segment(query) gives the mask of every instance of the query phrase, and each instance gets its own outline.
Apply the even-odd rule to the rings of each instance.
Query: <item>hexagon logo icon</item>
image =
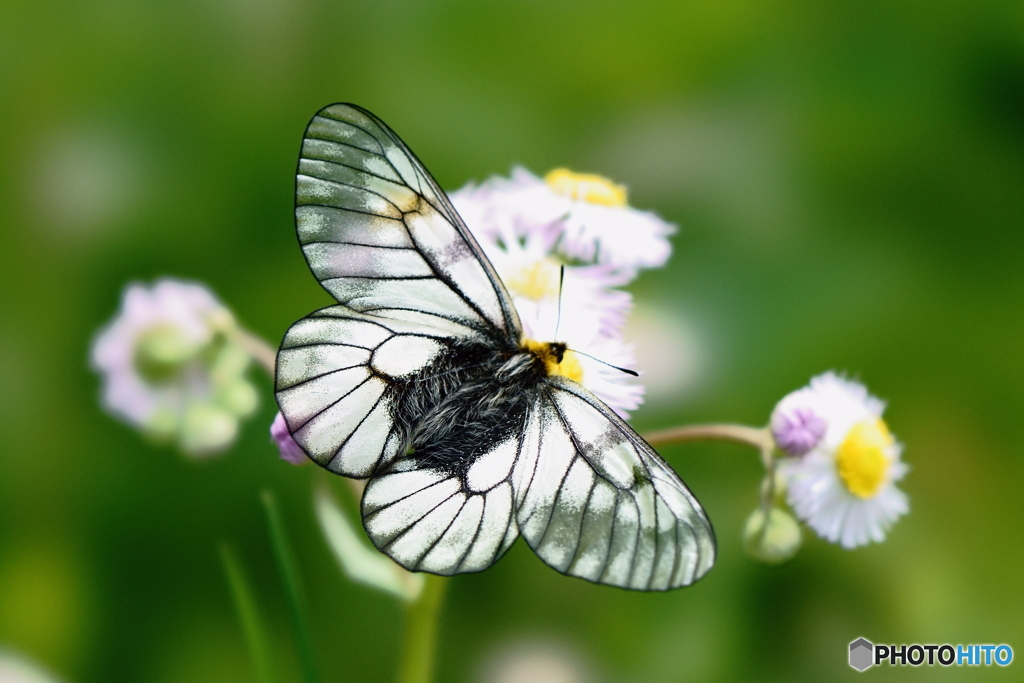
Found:
[[[849,665],[859,671],[863,671],[873,665],[873,644],[862,637],[850,643],[849,648]]]

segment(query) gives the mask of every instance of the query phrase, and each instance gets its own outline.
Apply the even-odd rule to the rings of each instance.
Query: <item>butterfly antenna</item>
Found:
[[[638,372],[633,370],[616,366],[601,360],[589,354],[575,349],[570,349],[575,353],[582,355],[614,369],[635,377],[639,376]]]
[[[558,332],[560,325],[562,295],[564,279],[565,266],[563,263],[560,267],[558,294],[558,306],[557,311],[556,326],[553,338],[556,342],[558,338]]]

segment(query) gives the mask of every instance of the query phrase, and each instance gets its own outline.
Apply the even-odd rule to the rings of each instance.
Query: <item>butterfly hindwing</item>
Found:
[[[405,437],[392,422],[397,394],[424,370],[447,352],[452,339],[458,339],[459,331],[453,327],[427,325],[417,321],[385,318],[358,313],[344,306],[334,306],[316,312],[293,325],[286,334],[277,358],[276,397],[292,436],[311,458],[333,472],[351,477],[366,478],[405,448]]]
[[[482,570],[498,559],[520,533],[543,561],[559,571],[598,583],[639,590],[665,590],[691,584],[709,571],[715,556],[714,534],[702,509],[680,479],[628,425],[579,385],[560,376],[546,379],[519,430],[476,457],[465,472],[447,472],[419,461],[414,453],[397,459],[368,483],[362,506],[364,525],[374,545],[408,569],[448,575]]]
[[[320,282],[337,300],[355,310],[380,315],[409,312],[420,317],[436,318],[517,342],[521,325],[507,292],[480,247],[428,172],[394,133],[375,116],[353,105],[337,104],[323,108],[311,121],[305,133],[297,174],[296,217],[298,236],[309,265]]]
[[[520,533],[543,561],[561,572],[599,583],[641,590],[663,590],[691,584],[705,574],[714,563],[715,543],[712,528],[700,505],[679,478],[631,428],[600,401],[576,383],[558,376],[549,378],[533,409],[513,480]]]
[[[501,556],[518,536],[513,505],[512,470],[521,447],[520,440],[514,436],[501,441],[481,456],[464,472],[446,472],[436,468],[419,466],[414,456],[397,460],[386,472],[371,479],[364,493],[362,507],[364,525],[371,540],[377,547],[407,569],[446,575],[479,571],[487,568]]]

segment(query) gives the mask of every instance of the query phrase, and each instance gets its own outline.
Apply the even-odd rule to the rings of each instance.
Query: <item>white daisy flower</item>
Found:
[[[609,277],[610,271],[606,266],[569,266],[553,251],[558,234],[541,228],[516,237],[507,226],[498,233],[483,233],[479,242],[513,298],[524,324],[527,337],[552,339],[558,325],[560,310],[563,318],[570,305],[579,318],[588,320],[588,328],[594,326],[597,334],[612,337],[621,335],[628,314],[632,307],[632,298],[629,293],[611,288],[617,280]]]
[[[496,258],[494,267],[508,287],[520,317],[525,337],[539,342],[554,341],[564,342],[569,348],[556,372],[579,382],[624,418],[642,403],[643,387],[632,382],[634,378],[618,368],[632,368],[635,364],[632,346],[623,342],[619,332],[631,302],[629,296],[623,292],[595,287],[584,278],[575,276],[575,269],[566,268],[560,304],[558,294],[559,269],[545,256],[533,261]],[[544,296],[535,297],[531,288],[544,286]],[[525,273],[526,279],[516,280]]]
[[[828,372],[812,379],[809,386],[792,393],[779,403],[772,417],[772,430],[779,445],[794,453],[807,449],[803,454],[784,458],[780,463],[780,473],[787,489],[788,502],[798,517],[822,537],[849,549],[872,542],[881,542],[890,526],[909,509],[907,497],[896,485],[909,469],[901,460],[902,447],[892,436],[882,418],[885,403],[870,395],[862,384]]]
[[[554,372],[564,375],[579,382],[625,418],[642,403],[643,387],[630,382],[632,377],[617,368],[631,368],[635,362],[631,347],[621,341],[621,331],[632,304],[631,296],[625,292],[608,288],[602,275],[607,269],[602,266],[567,266],[553,253],[554,233],[546,229],[532,230],[519,238],[506,226],[497,232],[483,232],[478,235],[479,242],[505,285],[519,314],[525,338],[540,341],[564,341],[570,349]],[[461,201],[462,206],[472,202]]]
[[[624,419],[628,419],[630,411],[636,410],[643,402],[644,386],[635,383],[635,377],[624,372],[620,368],[632,368],[635,363],[632,346],[619,339],[597,336],[586,338],[586,335],[567,330],[558,340],[566,343],[569,349],[559,365],[558,372],[578,382],[598,397]]]
[[[580,382],[623,417],[641,405],[644,387],[631,383],[632,377],[618,368],[631,368],[635,361],[631,346],[622,342],[622,330],[633,301],[629,294],[615,288],[633,279],[638,268],[664,264],[671,248],[665,237],[672,227],[655,217],[626,207],[624,189],[596,176],[585,176],[562,170],[553,171],[544,182],[523,169],[515,169],[511,179],[493,178],[480,185],[469,184],[449,197],[476,237],[513,298],[527,339],[565,342],[570,349],[554,371]]]
[[[164,278],[150,287],[135,283],[125,289],[119,314],[99,332],[91,351],[92,366],[102,375],[102,403],[110,413],[158,438],[176,440],[189,455],[204,455],[222,450],[232,443],[238,431],[238,419],[254,412],[258,394],[245,376],[252,355],[230,338],[237,326],[231,313],[202,285]]]
[[[604,265],[611,268],[606,276],[615,279],[614,285],[624,284],[635,277],[639,269],[662,266],[668,260],[671,250],[668,237],[676,228],[652,213],[628,207],[626,189],[598,175],[574,173],[565,169],[555,169],[541,179],[521,167],[513,168],[511,178],[493,178],[478,186],[467,186],[452,196],[453,203],[476,233],[496,236],[508,230],[519,237],[539,229],[552,230],[557,237],[557,253],[570,262],[591,265]]]

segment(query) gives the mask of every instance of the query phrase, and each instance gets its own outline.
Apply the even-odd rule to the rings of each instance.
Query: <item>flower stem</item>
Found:
[[[772,507],[776,490],[775,472],[776,468],[775,450],[776,445],[770,428],[756,428],[742,425],[724,424],[707,424],[674,427],[649,433],[643,436],[652,446],[657,446],[704,440],[727,440],[751,446],[759,450],[766,473],[761,487],[760,506],[766,516]]]
[[[238,555],[230,546],[225,543],[220,545],[220,556],[253,664],[255,669],[256,679],[260,683],[275,683],[277,679],[274,673],[271,653],[266,632],[258,611],[254,592]]]
[[[433,668],[435,656],[439,614],[447,581],[445,577],[427,574],[422,592],[407,608],[405,631],[397,683],[430,683],[433,679]]]
[[[261,493],[261,499],[267,519],[274,554],[285,586],[293,627],[297,642],[305,683],[318,683],[319,679],[314,660],[296,563],[285,530],[283,520],[272,492],[266,490]]]
[[[642,436],[651,446],[660,446],[694,441],[711,440],[726,440],[748,445],[760,450],[766,469],[771,464],[773,451],[776,447],[769,428],[756,428],[742,425],[724,424],[708,424],[706,425],[689,425],[669,428],[648,433]]]
[[[275,375],[275,370],[277,350],[263,339],[248,331],[238,327],[231,332],[232,338],[243,348],[250,353],[257,362],[267,371],[272,379]]]

